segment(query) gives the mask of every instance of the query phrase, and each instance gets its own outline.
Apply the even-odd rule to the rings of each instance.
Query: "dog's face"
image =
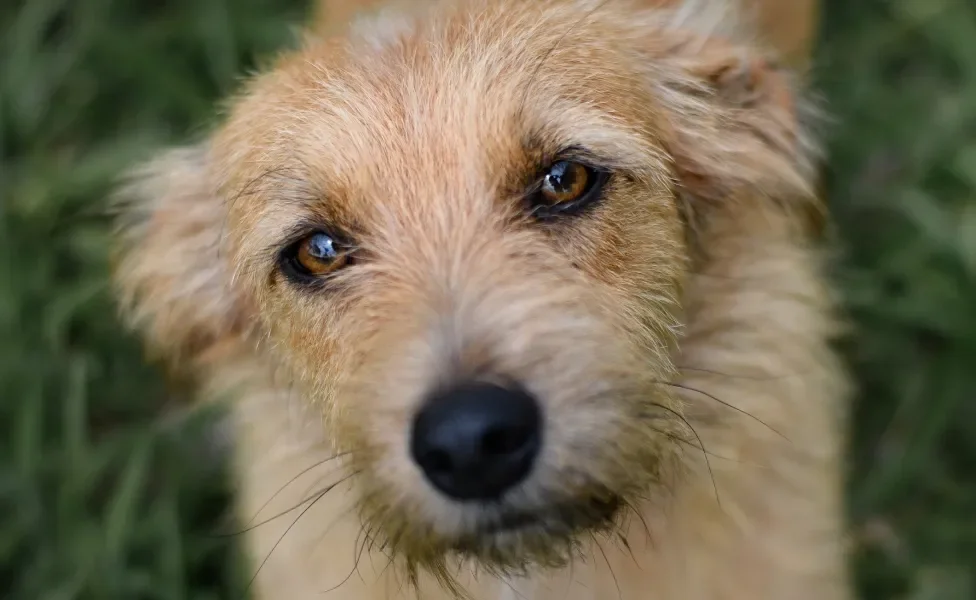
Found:
[[[314,43],[254,81],[207,145],[160,160],[133,187],[144,218],[128,229],[129,248],[118,273],[136,315],[158,347],[207,362],[228,347],[260,341],[261,356],[295,381],[340,452],[349,453],[361,517],[373,535],[408,563],[438,570],[449,556],[472,556],[488,569],[509,570],[566,560],[580,532],[610,528],[623,505],[665,494],[680,472],[680,451],[689,438],[684,408],[672,393],[684,274],[692,267],[690,213],[706,221],[718,205],[763,196],[781,198],[804,193],[803,161],[797,153],[786,81],[746,48],[694,28],[694,14],[562,0],[541,3],[494,2],[435,8],[425,17],[375,20],[341,40]]]

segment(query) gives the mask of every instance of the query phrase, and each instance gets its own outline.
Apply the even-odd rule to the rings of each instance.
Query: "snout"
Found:
[[[496,569],[536,562],[554,564],[571,554],[578,536],[614,527],[624,502],[646,493],[669,454],[670,412],[653,406],[673,407],[667,387],[655,385],[669,368],[658,351],[664,340],[638,338],[614,294],[594,284],[541,237],[484,226],[482,231],[447,237],[437,253],[423,245],[405,246],[421,236],[398,236],[399,250],[378,250],[356,314],[369,315],[369,320],[348,319],[346,338],[357,354],[337,386],[333,426],[337,447],[349,453],[350,470],[355,472],[359,513],[370,529],[386,537],[387,548],[405,560],[435,566],[453,553],[475,558]]]
[[[505,492],[521,483],[529,474],[539,454],[543,435],[543,420],[538,400],[521,387],[515,385],[504,387],[491,383],[469,381],[432,395],[417,413],[411,432],[411,455],[430,483],[444,494],[458,501],[489,501],[501,499]]]

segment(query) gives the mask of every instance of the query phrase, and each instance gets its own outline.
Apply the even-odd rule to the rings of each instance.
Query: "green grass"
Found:
[[[0,3],[0,598],[18,600],[86,598],[242,598],[250,567],[239,559],[235,539],[216,537],[231,502],[224,464],[200,461],[209,414],[180,416],[181,390],[164,387],[160,373],[140,360],[140,345],[119,327],[106,283],[108,226],[100,205],[118,171],[158,145],[186,139],[204,129],[215,115],[214,101],[235,88],[239,75],[292,39],[290,28],[303,17],[304,3],[293,0],[10,0]],[[865,599],[951,600],[976,598],[976,365],[976,5],[966,0],[830,0],[816,77],[833,113],[827,183],[844,255],[835,275],[857,329],[843,345],[860,385],[850,458],[850,509],[859,586]]]

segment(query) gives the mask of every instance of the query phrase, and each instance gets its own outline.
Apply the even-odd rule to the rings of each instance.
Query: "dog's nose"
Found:
[[[461,385],[431,396],[414,421],[411,444],[412,455],[433,485],[447,495],[458,500],[495,500],[527,476],[540,449],[542,422],[541,411],[535,398],[523,389],[501,387],[493,384],[473,382]]]

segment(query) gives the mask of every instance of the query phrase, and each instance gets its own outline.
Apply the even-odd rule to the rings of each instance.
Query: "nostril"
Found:
[[[524,390],[477,382],[459,386],[432,396],[419,412],[414,422],[411,441],[411,453],[429,481],[448,496],[463,500],[496,498],[523,480],[529,473],[541,446],[542,417],[536,399]]]

